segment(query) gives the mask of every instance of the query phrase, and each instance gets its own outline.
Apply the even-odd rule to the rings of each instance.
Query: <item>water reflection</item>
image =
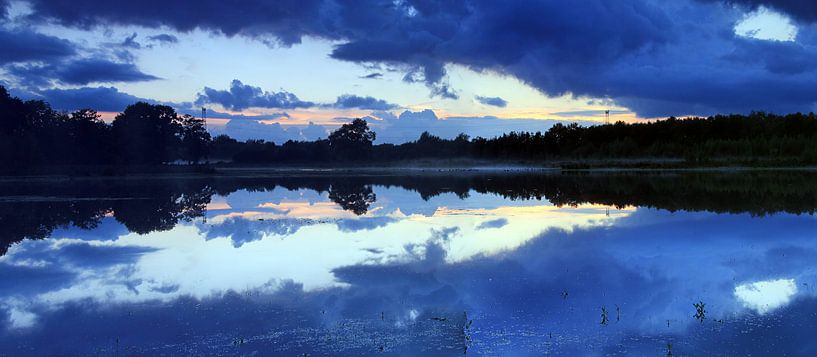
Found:
[[[669,344],[674,354],[773,354],[806,355],[817,352],[808,332],[817,329],[817,302],[813,285],[817,282],[816,195],[812,173],[585,175],[475,174],[461,175],[314,177],[224,177],[112,181],[96,180],[5,182],[0,201],[7,252],[0,258],[0,307],[7,315],[0,336],[0,354],[251,354],[376,354],[390,351],[404,354],[559,355],[635,354],[666,355]],[[702,323],[693,317],[698,302],[706,303]]]
[[[795,279],[779,279],[775,280],[761,281],[739,285],[735,289],[735,296],[744,303],[744,305],[754,310],[760,314],[765,314],[790,303],[791,299],[797,292],[797,287]]]

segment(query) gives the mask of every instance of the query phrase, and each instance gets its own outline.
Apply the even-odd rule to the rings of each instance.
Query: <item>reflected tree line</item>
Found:
[[[814,214],[817,208],[817,173],[805,171],[775,172],[759,172],[735,173],[594,174],[590,173],[540,174],[511,173],[505,174],[428,174],[411,177],[401,176],[358,176],[336,177],[317,176],[287,177],[250,177],[242,178],[219,176],[180,179],[136,178],[118,180],[100,179],[33,180],[0,182],[0,191],[6,194],[0,198],[0,253],[4,254],[10,245],[23,239],[45,239],[57,228],[73,226],[88,230],[97,227],[105,216],[111,216],[132,232],[141,234],[171,229],[180,222],[203,216],[213,195],[226,195],[239,190],[254,192],[270,191],[279,186],[288,190],[308,189],[327,194],[328,198],[343,209],[362,216],[377,199],[373,186],[398,187],[417,192],[421,199],[427,200],[442,194],[452,193],[464,199],[474,192],[492,194],[513,200],[546,200],[558,206],[573,206],[589,203],[618,207],[637,206],[670,210],[707,211],[722,213],[746,213],[761,215],[783,212],[798,214]]]
[[[586,126],[557,124],[543,132],[513,132],[492,138],[474,138],[461,134],[453,139],[444,139],[425,132],[415,141],[399,144],[374,144],[376,136],[365,120],[356,119],[334,131],[326,139],[314,141],[290,141],[279,143],[251,140],[240,142],[227,136],[210,137],[203,120],[187,115],[179,115],[169,106],[139,102],[125,108],[110,124],[103,121],[95,110],[85,109],[70,113],[54,111],[45,101],[31,100],[25,101],[12,97],[0,85],[0,159],[5,164],[5,171],[16,172],[32,166],[79,165],[106,165],[111,166],[158,165],[182,161],[196,163],[203,159],[225,159],[240,163],[271,164],[299,163],[330,164],[341,162],[372,164],[401,160],[468,158],[475,159],[545,161],[623,158],[656,159],[682,159],[693,164],[721,163],[734,161],[749,164],[817,164],[817,115],[796,113],[783,116],[760,112],[744,115],[719,115],[706,118],[670,118],[666,120],[628,124],[623,122],[607,125]]]
[[[96,180],[55,182],[51,180],[47,182],[27,181],[0,184],[0,188],[7,196],[0,199],[0,252],[4,253],[10,244],[21,239],[42,239],[48,237],[57,228],[73,226],[85,229],[95,229],[106,215],[110,215],[132,232],[143,234],[155,231],[169,230],[181,221],[202,216],[213,192],[206,184],[194,182],[167,180],[125,180],[117,182],[109,182]]]

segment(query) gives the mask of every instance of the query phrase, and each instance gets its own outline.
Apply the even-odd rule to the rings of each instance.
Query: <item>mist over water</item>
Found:
[[[0,263],[0,354],[75,355],[250,355],[373,355],[383,353],[406,355],[749,355],[814,355],[817,314],[817,174],[805,171],[722,173],[596,173],[590,174],[499,172],[388,174],[273,174],[241,173],[208,177],[97,179],[12,179],[0,181],[0,235],[3,253]]]

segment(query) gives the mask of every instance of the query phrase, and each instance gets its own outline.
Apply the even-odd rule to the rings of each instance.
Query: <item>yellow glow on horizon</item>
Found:
[[[119,113],[120,112],[96,112],[100,115],[100,119],[107,123],[111,123],[114,119]]]
[[[317,109],[313,110],[295,110],[288,113],[290,117],[269,118],[268,114],[253,112],[239,112],[229,113],[233,115],[243,115],[252,120],[252,116],[259,116],[258,122],[265,124],[279,124],[283,126],[305,126],[311,123],[326,126],[339,126],[344,123],[335,119],[340,118],[362,118],[370,115],[370,111],[358,110],[338,110]],[[498,114],[486,115],[504,120],[520,119],[545,120],[554,120],[569,123],[578,121],[585,122],[593,122],[601,124],[605,122],[604,114],[594,116],[560,116],[552,112],[543,111],[532,108],[514,110],[508,110]],[[659,120],[664,118],[645,119],[636,117],[634,113],[626,113],[624,114],[610,114],[610,123],[621,121],[627,123],[635,123]],[[472,114],[451,112],[441,109],[432,109],[440,120],[456,117],[479,117]],[[221,127],[226,125],[233,119],[216,117],[207,117],[207,125]],[[108,124],[112,123],[118,112],[99,112],[102,120]],[[418,107],[418,108],[400,109],[389,112],[397,116],[404,110],[420,111],[427,108]],[[603,110],[592,108],[586,110]]]
[[[228,210],[233,208],[226,202],[211,202],[206,205],[205,209],[209,211],[212,210]]]

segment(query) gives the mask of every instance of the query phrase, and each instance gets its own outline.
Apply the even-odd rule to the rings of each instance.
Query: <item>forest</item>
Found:
[[[450,159],[459,158],[536,163],[568,161],[622,159],[646,160],[651,159],[677,159],[692,165],[731,162],[746,164],[767,162],[772,164],[805,165],[817,163],[817,117],[814,113],[781,115],[756,112],[749,115],[718,115],[705,118],[695,117],[681,119],[673,117],[664,120],[585,126],[558,123],[545,132],[510,132],[494,138],[470,137],[463,133],[452,139],[446,139],[424,132],[417,140],[401,144],[383,144],[373,145],[371,140],[362,138],[347,144],[344,153],[333,149],[334,138],[309,142],[288,141],[282,144],[260,141],[239,142],[226,136],[219,136],[213,139],[212,152],[215,157],[230,158],[237,163],[279,163],[361,161],[379,163],[423,159]],[[365,121],[359,120],[341,127],[338,132],[355,127],[358,132],[369,132]]]
[[[34,166],[63,165],[158,165],[178,161],[197,162],[206,156],[212,141],[203,120],[187,115],[178,115],[172,107],[141,102],[130,105],[109,124],[101,120],[99,115],[94,109],[83,109],[70,113],[55,111],[48,103],[38,100],[23,101],[12,96],[0,85],[0,159],[4,163],[6,172]]]
[[[110,165],[117,166],[228,162],[239,164],[260,164],[366,165],[425,159],[465,159],[540,163],[568,161],[625,159],[630,160],[650,160],[673,159],[691,165],[705,165],[712,162],[749,164],[808,165],[817,163],[817,117],[814,113],[781,115],[759,112],[743,115],[717,115],[708,117],[670,118],[664,120],[584,126],[558,123],[544,132],[511,132],[493,138],[471,137],[463,133],[452,139],[441,138],[426,132],[414,141],[401,144],[375,144],[377,136],[365,120],[355,119],[329,134],[327,139],[278,143],[256,140],[239,141],[224,135],[211,138],[202,119],[178,114],[169,106],[139,102],[126,107],[110,124],[102,121],[96,111],[89,108],[67,113],[54,110],[45,101],[31,100],[25,101],[11,96],[0,86],[0,156],[7,172],[31,167],[54,165]]]

